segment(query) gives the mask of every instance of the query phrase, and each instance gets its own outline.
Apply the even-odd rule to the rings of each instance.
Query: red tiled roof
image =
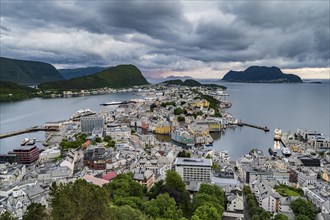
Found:
[[[102,186],[102,185],[107,183],[110,182],[103,179],[97,178],[91,175],[84,175],[82,178],[86,180],[88,182],[90,182],[95,185]]]
[[[114,180],[112,179],[116,178],[117,174],[116,172],[112,171],[110,172],[109,172],[106,174],[102,176],[102,179],[109,181]]]

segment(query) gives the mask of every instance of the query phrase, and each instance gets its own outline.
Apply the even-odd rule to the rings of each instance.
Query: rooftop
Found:
[[[182,165],[189,166],[212,166],[212,161],[211,159],[201,158],[182,158],[178,157],[175,162],[175,165],[182,166]]]

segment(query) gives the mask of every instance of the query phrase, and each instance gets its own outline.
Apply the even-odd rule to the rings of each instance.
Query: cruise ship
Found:
[[[283,156],[288,157],[292,156],[291,155],[291,151],[286,147],[281,147],[281,151],[283,155]]]
[[[72,120],[77,121],[75,120],[80,120],[81,117],[92,115],[95,115],[96,113],[89,109],[81,109],[77,111],[71,118]]]

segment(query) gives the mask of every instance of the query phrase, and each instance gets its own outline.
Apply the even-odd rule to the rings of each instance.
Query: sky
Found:
[[[158,78],[172,75],[179,76],[190,76],[196,78],[221,78],[230,70],[243,70],[252,65],[265,66],[276,66],[286,73],[293,73],[305,78],[330,78],[330,4],[328,0],[316,1],[312,0],[270,1],[271,0],[245,1],[230,0],[222,1],[179,1],[155,0],[151,1],[115,0],[103,1],[87,0],[74,1],[66,0],[36,0],[32,1],[22,0],[0,0],[0,55],[6,57],[41,61],[51,63],[57,68],[73,68],[91,66],[115,66],[119,64],[135,64],[147,78]]]

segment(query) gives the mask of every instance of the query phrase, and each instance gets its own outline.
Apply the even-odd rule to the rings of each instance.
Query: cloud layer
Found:
[[[305,78],[329,77],[325,72],[329,70],[330,44],[329,30],[330,22],[329,1],[227,1],[221,2],[211,1],[106,1],[11,1],[0,1],[1,7],[0,27],[1,33],[1,56],[23,59],[38,60],[51,63],[58,67],[109,66],[125,63],[136,64],[147,76],[156,77],[171,75],[189,75],[201,78],[219,78],[230,69],[240,70],[252,65],[278,66],[289,71],[308,69],[310,74],[303,73]],[[321,72],[323,75],[313,75]]]

